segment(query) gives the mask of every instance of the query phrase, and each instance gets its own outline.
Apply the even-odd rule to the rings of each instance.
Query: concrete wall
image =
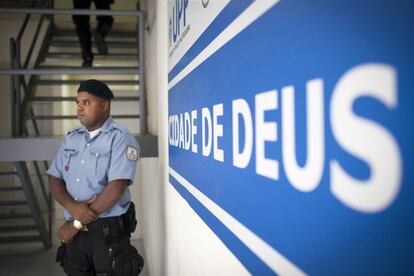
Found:
[[[167,155],[165,122],[167,106],[165,91],[166,91],[167,79],[166,41],[163,35],[165,33],[166,17],[162,1],[141,1],[141,8],[147,11],[147,18],[146,23],[147,29],[145,34],[146,80],[146,86],[148,110],[148,131],[152,134],[158,135],[159,158],[151,158],[141,159],[139,167],[139,179],[140,184],[139,195],[139,203],[141,211],[139,215],[139,222],[144,244],[146,257],[146,264],[148,267],[151,275],[166,275],[165,259],[166,257],[166,231],[165,226],[166,222],[165,211],[165,190],[167,178],[166,169],[168,160]]]

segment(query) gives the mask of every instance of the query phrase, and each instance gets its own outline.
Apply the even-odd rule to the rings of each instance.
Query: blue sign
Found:
[[[413,92],[414,70],[414,5],[412,1],[258,1],[230,1],[169,72],[169,148],[170,182],[190,205],[252,274],[397,275],[414,274],[414,142],[414,96]]]

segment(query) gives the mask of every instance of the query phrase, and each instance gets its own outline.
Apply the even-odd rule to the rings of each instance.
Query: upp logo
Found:
[[[172,16],[170,16],[169,26],[170,32],[170,42],[174,44],[186,28],[188,24],[187,11],[189,0],[174,0],[173,3],[171,12]],[[207,1],[207,6],[208,4],[208,0],[204,0],[203,2]]]

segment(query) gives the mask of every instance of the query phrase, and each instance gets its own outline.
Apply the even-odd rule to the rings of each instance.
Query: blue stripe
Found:
[[[171,70],[168,75],[168,83],[190,63],[193,59],[213,41],[233,20],[239,16],[241,12],[247,8],[253,1],[251,0],[239,0],[237,1],[231,1],[213,21],[203,34],[201,35],[180,60]]]
[[[248,271],[254,275],[274,275],[274,272],[263,262],[247,247],[219,220],[206,208],[184,187],[169,173],[169,181],[177,191],[188,203],[191,207],[218,237],[245,267]]]

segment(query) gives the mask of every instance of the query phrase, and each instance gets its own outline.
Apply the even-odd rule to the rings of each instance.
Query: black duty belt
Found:
[[[124,215],[120,216],[100,218],[99,218],[88,224],[81,230],[84,231],[91,231],[102,230],[102,229],[105,225],[113,227],[118,227],[122,231],[126,231],[126,228]]]

